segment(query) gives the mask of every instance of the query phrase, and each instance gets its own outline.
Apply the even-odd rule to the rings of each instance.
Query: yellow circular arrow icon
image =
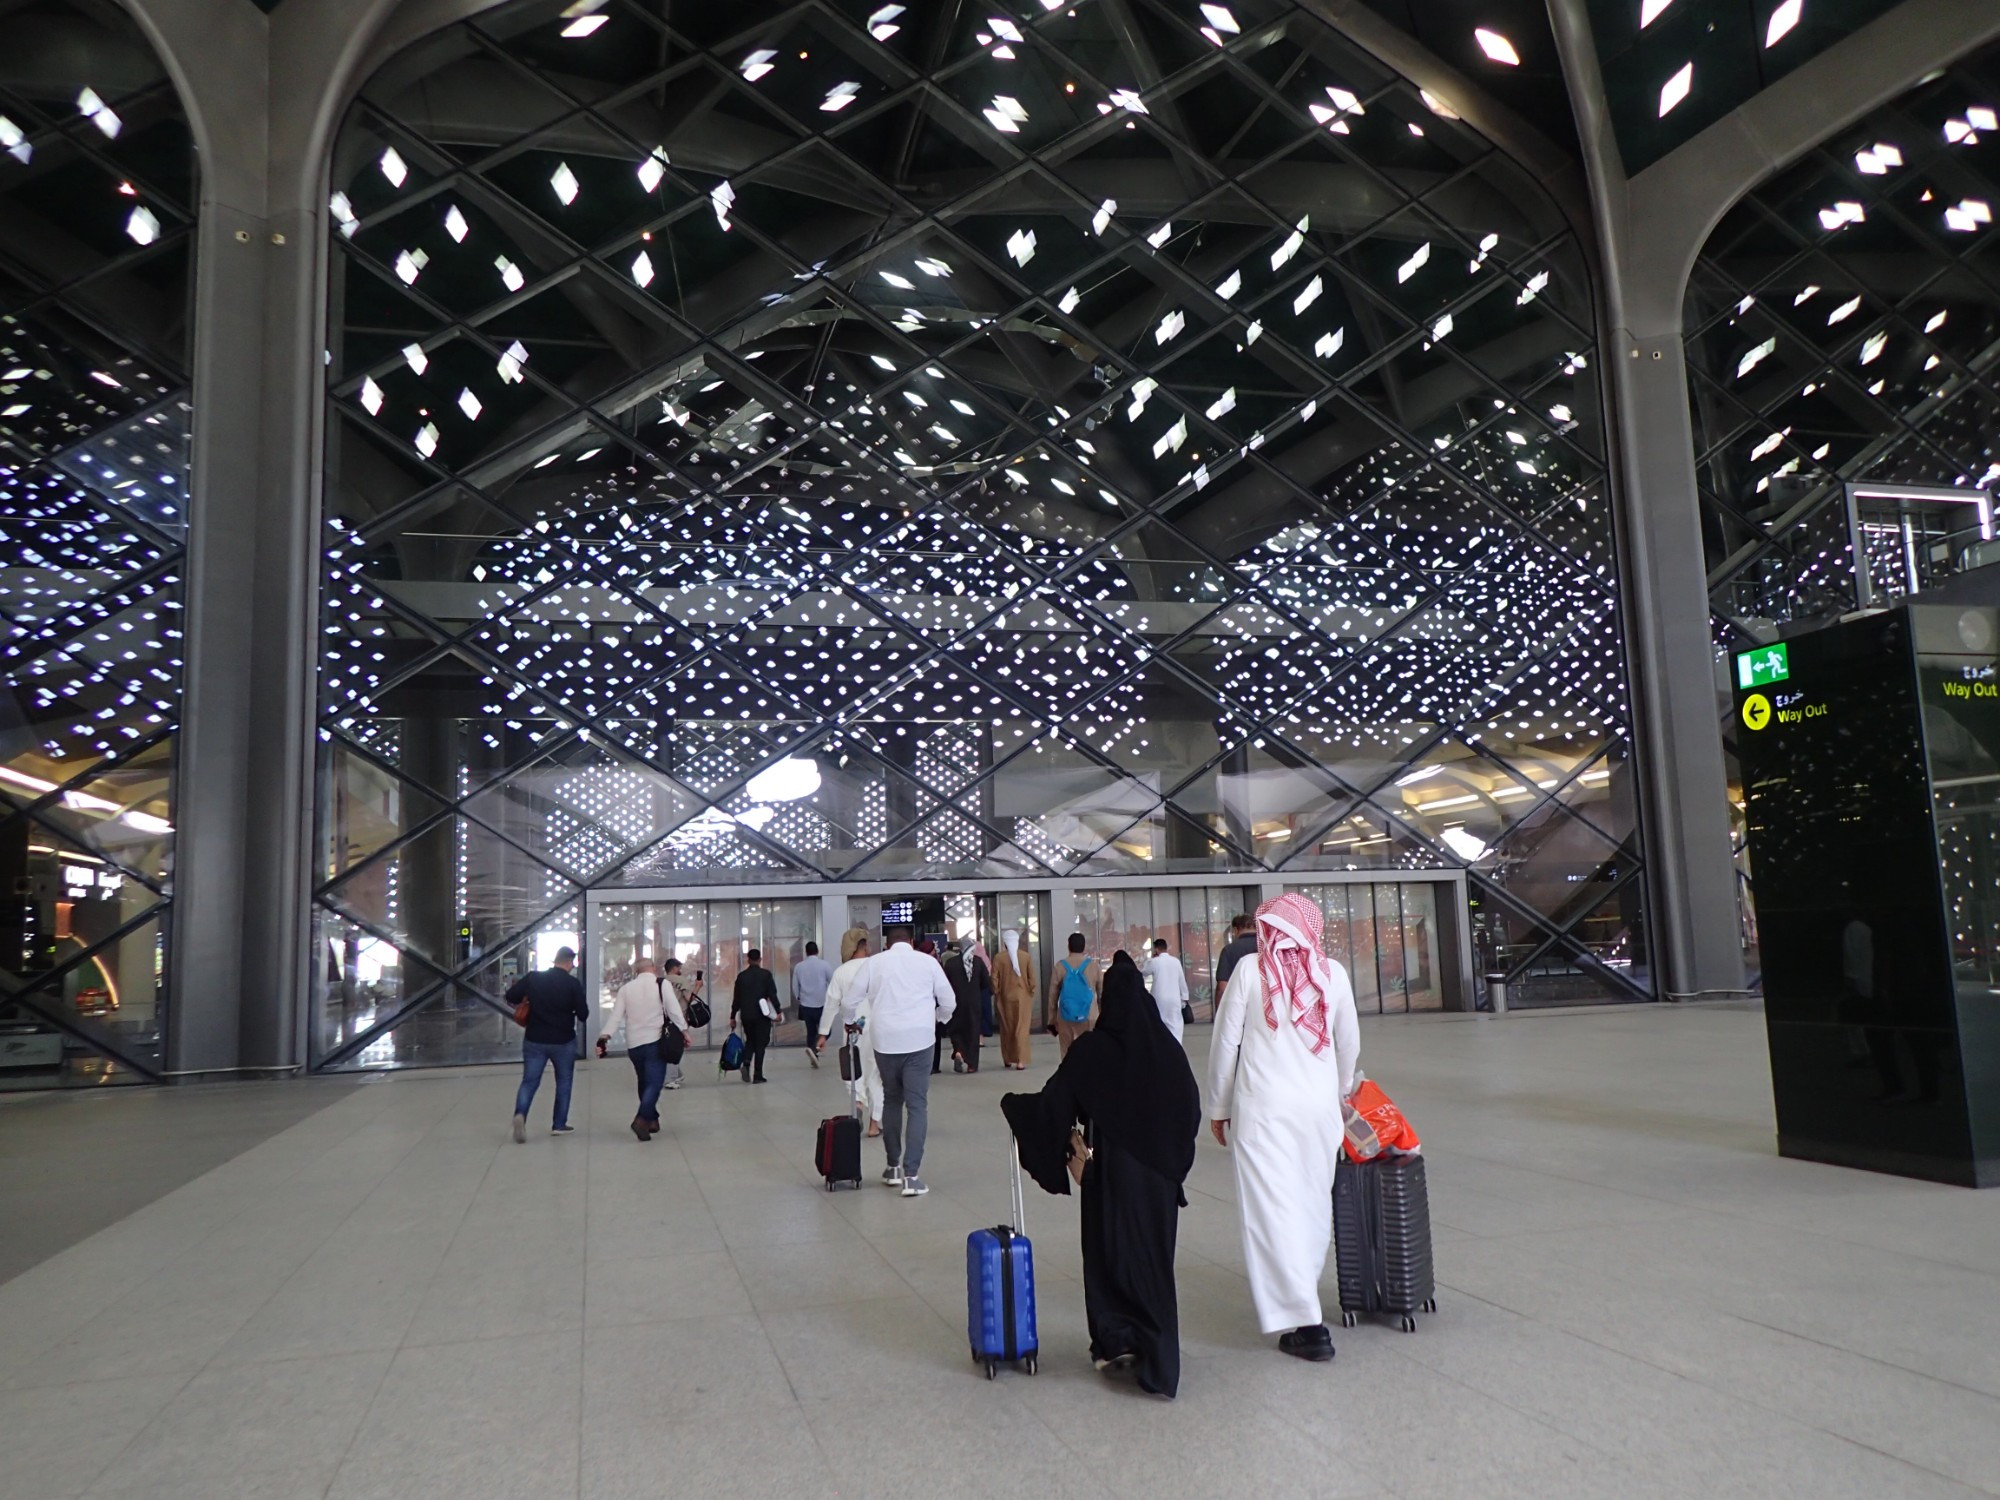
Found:
[[[1760,693],[1750,695],[1745,699],[1741,711],[1741,719],[1745,726],[1753,731],[1760,731],[1772,721],[1772,707],[1767,697]]]

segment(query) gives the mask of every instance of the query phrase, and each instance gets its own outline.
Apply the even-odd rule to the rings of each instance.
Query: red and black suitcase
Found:
[[[858,1112],[858,1088],[857,1098],[847,1114],[824,1119],[819,1125],[816,1143],[814,1164],[829,1193],[843,1183],[859,1188],[862,1184],[862,1130]]]

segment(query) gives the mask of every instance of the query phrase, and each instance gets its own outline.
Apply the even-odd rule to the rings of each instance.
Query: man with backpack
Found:
[[[1072,1043],[1090,1030],[1101,977],[1096,959],[1086,956],[1086,941],[1083,933],[1072,933],[1067,940],[1068,956],[1058,961],[1055,977],[1057,1017],[1055,1027],[1061,1056],[1066,1056]]]

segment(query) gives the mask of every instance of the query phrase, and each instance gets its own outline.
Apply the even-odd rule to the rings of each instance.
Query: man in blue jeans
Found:
[[[576,1024],[590,1021],[590,1011],[582,984],[574,977],[575,951],[565,945],[557,951],[552,969],[531,972],[517,980],[506,992],[506,1001],[513,1006],[525,1000],[529,1008],[523,1044],[523,1076],[517,1095],[511,1130],[516,1143],[526,1142],[526,1119],[547,1062],[554,1065],[556,1080],[552,1135],[573,1133],[568,1118],[576,1056]]]

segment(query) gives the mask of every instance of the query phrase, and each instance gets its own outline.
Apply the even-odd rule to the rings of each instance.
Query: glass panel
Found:
[[[1504,846],[1519,815],[1449,832],[1396,785],[1447,745],[1503,811],[1546,803],[1619,849],[1632,821],[1571,790],[1561,771],[1623,736],[1628,719],[1586,278],[1565,218],[1532,178],[1310,13],[1251,3],[1211,37],[1196,14],[1141,6],[1129,26],[1099,7],[940,21],[852,5],[756,5],[731,22],[613,7],[597,35],[564,39],[564,0],[535,0],[434,35],[388,65],[343,123],[334,160],[322,725],[525,857],[518,925],[577,886],[1080,879],[1099,889],[1133,874],[1252,880],[1294,870],[1465,868]],[[410,809],[341,831],[326,900],[372,922],[391,920],[389,889],[361,898],[368,854],[415,874],[442,925],[474,907]],[[1172,934],[1205,1011],[1222,898],[1180,892],[1098,914],[1104,941]],[[481,97],[492,66],[519,75],[522,107],[468,124],[434,101]],[[732,972],[742,913],[699,939],[719,978]]]
[[[1446,1007],[1439,948],[1438,898],[1441,889],[1448,892],[1450,888],[1424,882],[1403,884],[1400,889],[1403,924],[1403,968],[1408,1009],[1412,1011],[1440,1010]]]
[[[33,986],[0,1010],[0,1089],[132,1081],[161,1066],[163,954],[168,937],[175,825],[174,734],[181,710],[182,596],[188,484],[190,276],[196,209],[193,144],[172,83],[129,14],[59,0],[13,22],[25,51],[1,92],[7,144],[0,168],[0,606],[7,623],[0,673],[10,735],[0,759],[0,880],[13,895],[0,919],[0,968]]]

